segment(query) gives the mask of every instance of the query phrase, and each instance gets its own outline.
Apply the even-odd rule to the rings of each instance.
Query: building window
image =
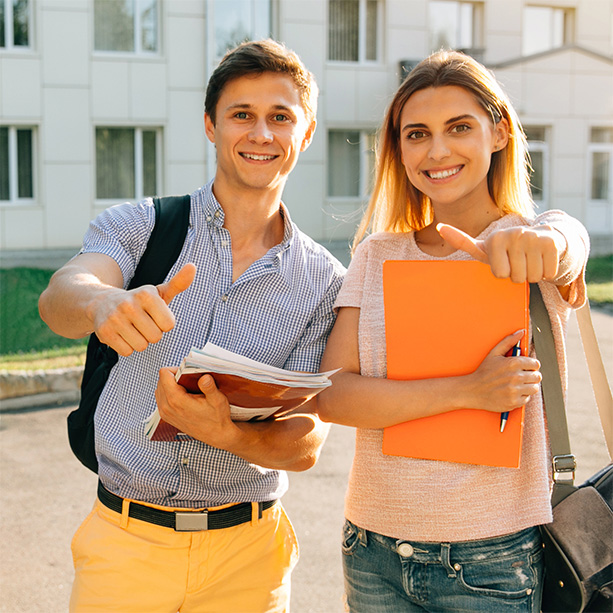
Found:
[[[0,0],[0,49],[19,49],[31,47],[31,30],[32,14],[31,16],[32,5],[31,0]]]
[[[153,196],[160,192],[160,148],[161,133],[158,129],[142,128],[98,127],[96,131],[96,197],[100,200],[116,199],[139,200],[148,196]]]
[[[590,201],[613,202],[613,128],[592,128],[589,149],[590,171]]]
[[[329,0],[328,51],[328,59],[332,61],[355,62],[373,62],[379,59],[380,28],[383,21],[381,17],[382,3],[378,0]]]
[[[34,131],[32,127],[10,126],[0,126],[0,202],[4,204],[13,203],[19,204],[33,201],[34,196]]]
[[[364,199],[371,193],[374,175],[374,155],[375,131],[341,130],[329,130],[328,135],[328,196],[332,198],[341,198]]]
[[[245,41],[267,38],[272,36],[272,0],[214,0],[215,39],[217,56],[222,57],[226,51]]]
[[[523,55],[530,55],[561,47],[574,41],[574,11],[571,9],[546,6],[525,6],[523,12],[523,32],[522,51]]]
[[[428,3],[430,47],[430,51],[436,51],[440,49],[453,49],[465,51],[479,59],[482,52],[482,23],[483,7],[482,3],[440,0],[433,0]]]
[[[94,46],[97,51],[119,52],[143,54],[158,52],[159,31],[158,0],[94,0]]]
[[[547,140],[547,130],[545,127],[533,126],[524,126],[525,133],[527,138],[531,163],[530,184],[533,200],[537,203],[546,203],[547,187],[548,163],[549,152]]]

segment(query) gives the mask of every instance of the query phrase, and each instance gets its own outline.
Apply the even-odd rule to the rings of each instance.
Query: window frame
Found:
[[[93,0],[94,6],[92,12],[92,23],[93,27],[92,34],[92,41],[93,53],[99,56],[114,57],[121,57],[157,58],[162,55],[162,0],[154,0],[156,4],[157,20],[157,28],[156,39],[157,43],[156,50],[152,51],[142,49],[141,34],[142,22],[140,10],[135,10],[134,19],[133,37],[134,51],[98,49],[96,47],[96,28],[95,5],[96,0]],[[131,0],[137,8],[139,0]]]
[[[376,137],[376,128],[332,127],[329,126],[327,130],[327,147],[326,151],[327,161],[326,168],[330,168],[331,164],[329,142],[329,136],[331,132],[357,132],[359,135],[359,183],[357,195],[330,195],[330,189],[329,172],[326,176],[326,198],[329,203],[342,202],[357,202],[361,203],[367,201],[370,197],[371,193],[370,189],[374,183],[375,162],[374,155],[374,148]],[[369,147],[369,140],[372,139],[372,144],[373,148]],[[369,170],[372,170],[372,176],[369,176]],[[369,157],[373,159],[369,165]]]
[[[484,47],[484,33],[483,29],[484,25],[484,4],[483,0],[441,0],[457,5],[458,10],[464,5],[468,5],[472,7],[472,21],[471,25],[472,35],[471,45],[467,46],[457,45],[454,49],[461,51],[473,57],[479,61],[483,61]],[[431,47],[431,37],[432,33],[431,22],[431,17],[428,8],[428,46]],[[431,52],[437,51],[438,47],[435,49],[430,49]],[[458,22],[458,27],[461,28],[462,23]]]
[[[574,7],[549,5],[536,2],[525,4],[522,8],[522,34],[521,49],[522,57],[528,57],[532,55],[536,55],[558,49],[573,43],[575,39],[575,30],[576,12]],[[543,9],[551,11],[550,22],[554,21],[555,12],[560,12],[563,18],[561,35],[562,39],[559,45],[554,44],[553,40],[549,41],[551,44],[544,49],[533,51],[526,51],[526,35],[527,31],[526,24],[526,12],[532,8]],[[552,27],[552,35],[555,34]]]
[[[347,65],[367,65],[371,66],[381,64],[383,60],[384,14],[384,4],[383,0],[376,0],[376,16],[377,20],[375,32],[376,39],[375,46],[376,59],[372,60],[366,58],[367,46],[367,4],[368,0],[356,0],[359,4],[358,31],[358,60],[338,60],[330,58],[330,47],[329,43],[330,31],[330,17],[329,10],[330,2],[328,1],[328,11],[326,19],[327,26],[326,31],[326,60],[328,64]]]
[[[8,149],[9,171],[9,200],[0,200],[0,207],[30,206],[37,203],[38,183],[37,169],[38,167],[37,145],[38,141],[38,133],[37,126],[29,123],[25,124],[16,124],[0,123],[0,128],[8,128]],[[32,196],[24,198],[18,195],[19,184],[17,140],[17,130],[29,130],[31,133],[31,147],[32,151],[31,166]]]
[[[28,45],[14,45],[14,38],[13,0],[0,0],[4,4],[5,10],[5,22],[4,27],[5,45],[0,48],[0,53],[19,53],[33,51],[34,47],[33,39],[34,37],[34,0],[28,0]]]
[[[145,198],[163,193],[163,172],[164,168],[163,159],[163,127],[158,125],[123,125],[115,123],[97,124],[93,126],[94,134],[93,142],[94,146],[94,197],[96,206],[108,206],[120,202],[128,202],[137,203]],[[120,196],[105,198],[98,197],[98,162],[96,150],[97,146],[97,133],[98,129],[109,129],[130,130],[134,131],[134,197]],[[156,194],[144,194],[144,181],[143,132],[155,131],[156,163]]]
[[[596,205],[611,204],[613,200],[613,142],[594,142],[590,136],[588,140],[587,155],[588,168],[587,179],[587,198],[589,203]],[[609,153],[609,165],[608,194],[606,198],[602,199],[597,199],[592,197],[592,187],[594,171],[593,153]],[[592,126],[590,130],[597,128],[613,129],[608,126]]]
[[[532,129],[542,129],[544,138],[541,140],[527,138],[528,151],[531,156],[533,152],[542,152],[542,168],[543,174],[542,197],[539,199],[534,198],[530,181],[531,194],[534,202],[537,206],[541,205],[547,209],[549,206],[549,176],[550,154],[550,127],[545,125],[531,124],[525,123],[524,130],[526,133]]]

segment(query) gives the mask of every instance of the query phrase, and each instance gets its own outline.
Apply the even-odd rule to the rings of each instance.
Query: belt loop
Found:
[[[127,529],[128,525],[129,517],[129,513],[130,501],[127,499],[122,499],[122,510],[121,515],[120,528]]]
[[[252,512],[251,523],[253,525],[257,524],[262,517],[263,511],[263,502],[252,502],[251,504],[252,508]]]

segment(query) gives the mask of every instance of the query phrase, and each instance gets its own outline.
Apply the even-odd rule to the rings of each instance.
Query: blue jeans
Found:
[[[544,569],[541,537],[537,527],[501,537],[474,541],[450,543],[430,543],[410,542],[385,536],[362,529],[346,520],[343,532],[343,561],[347,602],[351,613],[399,613],[412,611],[449,612],[540,612],[543,573]]]

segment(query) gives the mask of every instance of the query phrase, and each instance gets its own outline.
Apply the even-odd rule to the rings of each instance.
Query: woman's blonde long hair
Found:
[[[529,159],[526,140],[519,119],[508,98],[492,74],[481,64],[469,56],[456,51],[438,51],[419,63],[409,74],[397,91],[387,111],[379,134],[375,183],[368,206],[355,235],[353,245],[353,251],[366,234],[382,231],[401,232],[419,230],[431,223],[433,218],[432,206],[429,198],[410,183],[401,159],[400,138],[400,116],[406,102],[416,92],[430,87],[459,86],[469,91],[492,118],[495,125],[502,117],[507,120],[509,128],[509,142],[505,148],[493,153],[488,178],[489,193],[502,214],[517,213],[530,218],[533,214],[534,207],[529,188]]]

